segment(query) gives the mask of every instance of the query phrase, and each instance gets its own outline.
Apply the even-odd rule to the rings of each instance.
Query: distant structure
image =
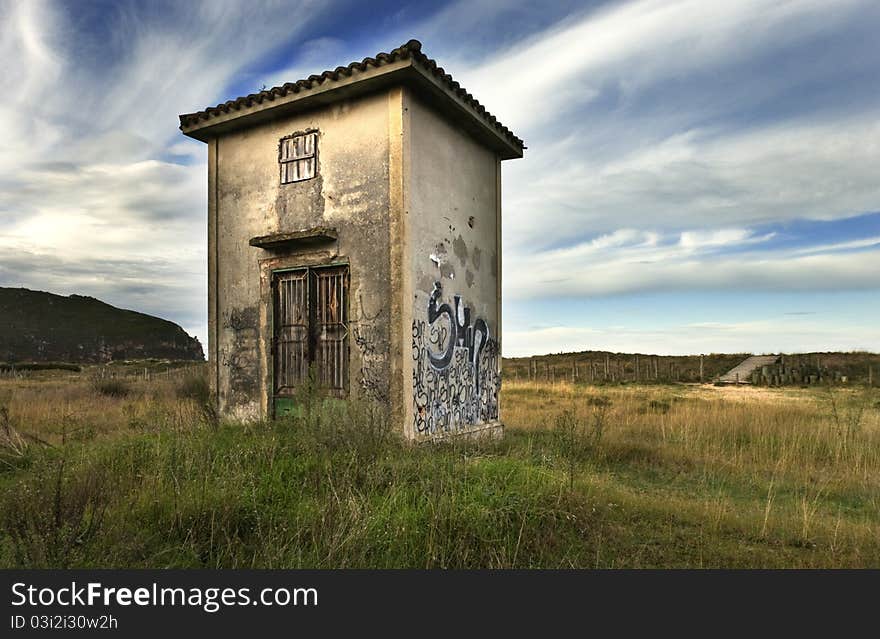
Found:
[[[524,144],[410,40],[396,50],[180,117],[181,132],[208,144],[208,220],[209,356],[211,381],[221,413],[245,419],[278,416],[297,411],[301,386],[313,369],[318,383],[333,397],[370,399],[387,408],[389,418],[413,439],[455,432],[499,428],[501,293],[501,160],[523,157]]]
[[[793,385],[805,385],[834,382],[848,382],[847,377],[836,370],[831,370],[826,366],[822,366],[818,358],[815,364],[809,364],[803,361],[793,361],[794,358],[781,355],[763,355],[750,357],[717,379],[715,383],[726,384],[747,384],[773,386]],[[868,372],[868,384],[872,384],[870,366]]]
[[[751,356],[726,373],[720,376],[716,381],[725,384],[749,384],[753,383],[753,375],[756,373],[760,374],[763,369],[774,366],[780,361],[780,357],[776,355],[762,355],[758,356]]]

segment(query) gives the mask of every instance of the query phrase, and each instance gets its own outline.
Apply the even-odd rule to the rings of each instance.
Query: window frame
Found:
[[[279,170],[279,181],[280,185],[294,184],[310,180],[316,178],[319,174],[319,130],[313,128],[292,133],[279,139],[277,151]],[[313,150],[311,154],[293,158],[284,159],[284,152],[286,141],[292,141],[299,137],[313,136],[314,136]],[[314,168],[312,176],[285,180],[285,168],[307,159],[312,159]]]

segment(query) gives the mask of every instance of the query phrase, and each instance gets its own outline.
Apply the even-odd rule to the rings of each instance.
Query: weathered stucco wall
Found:
[[[324,108],[225,134],[211,141],[209,153],[209,306],[210,358],[214,364],[212,385],[216,390],[221,412],[247,420],[268,414],[271,394],[271,368],[270,274],[272,269],[346,261],[350,263],[350,396],[376,399],[387,405],[389,400],[390,307],[389,248],[389,117],[399,106],[399,97],[384,93],[333,104]],[[280,138],[307,129],[318,129],[318,178],[284,185],[279,182],[278,145]],[[278,232],[299,230],[319,226],[335,227],[338,231],[338,241],[304,251],[268,250],[248,246],[249,238]]]
[[[498,395],[500,385],[500,159],[494,154],[408,92],[404,104],[408,143],[409,168],[407,197],[406,240],[410,263],[406,284],[403,320],[411,335],[411,355],[406,360],[405,376],[410,382],[404,398],[408,434],[418,438],[498,426]]]

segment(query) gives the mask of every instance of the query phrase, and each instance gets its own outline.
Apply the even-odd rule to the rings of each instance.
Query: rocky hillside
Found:
[[[116,360],[153,358],[183,360],[203,360],[202,344],[175,323],[138,312],[117,308],[91,297],[72,295],[68,297],[20,288],[0,288],[0,362],[24,362],[59,361],[83,363],[98,363]]]

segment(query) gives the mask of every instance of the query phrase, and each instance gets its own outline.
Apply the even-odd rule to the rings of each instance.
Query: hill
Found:
[[[117,308],[91,297],[77,295],[63,296],[20,288],[0,288],[0,362],[35,362],[58,361],[85,363],[101,363],[116,360],[154,358],[184,360],[203,360],[204,356],[201,344],[175,323],[139,312]]]

